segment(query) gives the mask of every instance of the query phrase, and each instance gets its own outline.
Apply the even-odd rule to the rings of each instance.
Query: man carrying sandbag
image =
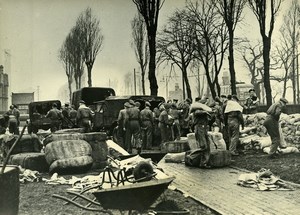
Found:
[[[277,154],[276,153],[276,152],[280,144],[280,140],[279,123],[280,115],[282,111],[282,110],[286,105],[289,102],[284,98],[280,98],[279,102],[277,102],[271,105],[267,111],[267,115],[268,114],[263,124],[266,128],[269,135],[271,139],[272,143],[270,147],[269,156],[270,158],[274,158],[279,155]]]
[[[191,105],[191,109],[190,113],[192,114],[194,130],[196,139],[199,144],[201,151],[200,162],[199,167],[209,168],[208,164],[210,155],[210,144],[208,138],[208,128],[211,115],[208,113],[212,111],[212,109],[206,105],[196,102]]]
[[[244,121],[242,113],[243,111],[243,107],[238,103],[238,99],[236,95],[232,95],[232,100],[228,100],[225,108],[224,115],[224,121],[225,125],[228,129],[229,141],[229,150],[231,153],[231,155],[236,156],[240,154],[237,151],[237,147],[239,140],[239,133],[240,126],[241,124],[243,130],[244,128]]]

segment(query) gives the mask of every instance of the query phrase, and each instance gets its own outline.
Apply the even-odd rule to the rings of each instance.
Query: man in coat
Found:
[[[93,115],[94,115],[90,108],[85,105],[85,101],[81,100],[79,102],[79,107],[77,111],[77,117],[76,119],[79,127],[82,128],[83,128],[83,132],[86,133],[90,132],[92,127],[92,123]]]
[[[55,103],[53,103],[51,111],[50,109],[46,115],[46,118],[50,118],[51,120],[51,127],[50,129],[52,133],[60,129],[61,127],[61,121],[63,117],[62,113],[61,112],[57,107],[57,104]]]
[[[145,103],[145,108],[141,111],[140,115],[141,119],[141,128],[143,144],[142,148],[145,149],[152,149],[153,134],[153,130],[154,118],[153,113],[150,108],[151,106],[151,105],[147,100]]]

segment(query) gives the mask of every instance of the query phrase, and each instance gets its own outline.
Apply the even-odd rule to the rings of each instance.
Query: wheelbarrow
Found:
[[[54,194],[53,197],[65,200],[67,205],[69,203],[86,210],[92,211],[96,211],[113,214],[109,211],[115,209],[121,212],[126,210],[130,214],[134,211],[140,211],[138,212],[146,211],[167,188],[170,183],[176,178],[174,177],[170,177],[162,179],[157,179],[153,177],[157,174],[155,173],[145,174],[145,176],[137,179],[128,176],[124,169],[115,172],[110,168],[108,167],[104,170],[101,184],[86,188],[82,192],[78,193],[67,191],[67,192],[76,196],[71,199],[65,197]],[[96,197],[93,199],[91,199],[85,196],[84,197],[84,193],[95,188],[97,189],[91,193]],[[88,203],[87,205],[82,205],[74,201],[78,198],[85,199]],[[102,188],[104,183],[110,183],[110,187],[106,188]],[[109,181],[106,181],[108,177]]]

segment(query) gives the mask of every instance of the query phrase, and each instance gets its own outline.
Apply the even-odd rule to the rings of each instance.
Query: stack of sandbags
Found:
[[[92,153],[92,149],[89,143],[83,140],[58,140],[50,142],[46,145],[45,150],[45,156],[47,163],[50,165],[49,170],[50,173],[58,172],[56,173],[75,173],[87,172],[91,167],[93,163],[93,159],[91,155]]]
[[[108,147],[106,142],[107,136],[105,132],[80,133],[64,133],[60,134],[58,133],[54,133],[49,135],[44,139],[43,144],[46,146],[51,142],[59,140],[83,140],[89,143],[92,149],[93,166],[91,167],[94,169],[104,168],[107,164]]]
[[[256,134],[258,134],[260,136],[266,136],[267,134],[266,128],[263,125],[264,122],[266,118],[267,114],[264,112],[258,112],[260,113],[252,114],[245,114],[243,115],[244,119],[245,127],[256,127]]]
[[[210,148],[211,152],[218,151],[226,150],[226,144],[223,138],[223,134],[220,132],[208,132],[208,135],[210,144]]]

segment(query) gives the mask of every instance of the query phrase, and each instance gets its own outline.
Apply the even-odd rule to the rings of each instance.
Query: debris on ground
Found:
[[[278,177],[273,174],[270,170],[262,168],[261,170],[260,170],[256,173],[244,173],[239,176],[237,184],[240,186],[247,187],[256,188],[256,190],[261,191],[265,191],[282,190],[289,191],[294,190],[294,188]]]

